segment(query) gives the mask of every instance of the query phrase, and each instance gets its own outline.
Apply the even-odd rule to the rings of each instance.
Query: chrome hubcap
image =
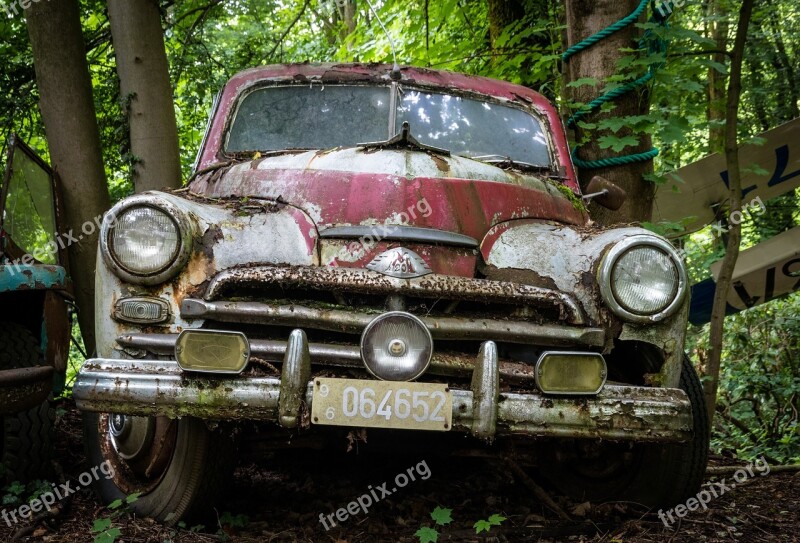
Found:
[[[127,461],[133,461],[148,453],[152,444],[155,431],[155,420],[150,417],[139,417],[114,414],[109,417],[109,431],[112,444],[119,457]]]

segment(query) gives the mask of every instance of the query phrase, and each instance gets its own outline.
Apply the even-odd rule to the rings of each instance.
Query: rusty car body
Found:
[[[189,468],[176,465],[191,441],[196,460],[208,466],[218,460],[208,443],[225,441],[211,430],[220,422],[259,421],[290,436],[365,427],[471,435],[482,442],[521,440],[538,463],[560,464],[577,478],[567,492],[589,495],[618,492],[630,497],[659,488],[651,503],[675,500],[697,485],[705,462],[705,423],[695,398],[697,381],[683,354],[688,305],[686,270],[669,242],[640,227],[597,228],[585,210],[559,114],[545,98],[528,88],[484,78],[411,67],[396,70],[384,65],[296,64],[255,68],[232,77],[216,100],[192,178],[183,190],[138,194],[116,204],[104,221],[97,264],[97,357],[86,361],[72,391],[79,408],[88,412],[86,430],[94,461],[112,460],[119,476],[100,493],[110,500],[124,492],[142,491],[141,512],[168,521],[195,511],[188,487],[169,493],[162,487],[189,479]],[[691,465],[679,475],[662,462]],[[653,483],[663,473],[680,481]],[[651,312],[634,307],[640,295]],[[553,442],[551,458],[537,453]]]

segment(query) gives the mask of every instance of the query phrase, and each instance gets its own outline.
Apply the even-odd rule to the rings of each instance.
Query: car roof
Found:
[[[392,65],[377,63],[290,63],[261,66],[239,72],[230,79],[226,86],[240,89],[259,82],[268,81],[300,83],[307,81],[332,82],[340,83],[345,82],[391,82]],[[402,66],[399,71],[400,75],[399,82],[407,84],[418,84],[452,90],[459,90],[478,93],[504,100],[536,105],[541,109],[549,109],[553,107],[544,96],[524,86],[484,77],[418,67]]]

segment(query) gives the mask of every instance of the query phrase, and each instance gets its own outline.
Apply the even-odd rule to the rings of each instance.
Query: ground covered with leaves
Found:
[[[229,496],[220,508],[216,525],[169,527],[126,513],[124,504],[110,510],[85,489],[58,504],[60,512],[27,525],[8,526],[0,522],[0,541],[131,543],[159,542],[192,543],[223,541],[258,542],[330,542],[334,543],[459,541],[474,542],[561,541],[596,542],[647,542],[800,541],[800,475],[797,471],[774,472],[761,476],[758,471],[744,483],[733,485],[733,470],[746,463],[730,459],[712,458],[714,468],[732,467],[727,473],[708,474],[707,482],[728,485],[729,490],[711,501],[707,510],[700,508],[667,527],[657,515],[633,504],[609,504],[573,503],[554,495],[555,504],[571,517],[567,521],[534,497],[530,487],[513,474],[504,462],[482,458],[411,454],[397,455],[344,453],[345,443],[340,451],[273,453],[239,464]],[[79,414],[70,402],[61,409],[57,427],[59,463],[67,480],[76,478],[86,467],[83,461]],[[377,502],[358,510],[344,521],[336,520],[336,511],[367,494],[378,498]],[[408,475],[405,486],[398,488],[395,482],[398,474]],[[333,515],[322,523],[319,515]]]

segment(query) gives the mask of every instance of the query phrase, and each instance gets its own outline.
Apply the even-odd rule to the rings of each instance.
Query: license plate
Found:
[[[447,385],[442,384],[327,378],[316,378],[314,382],[311,418],[313,423],[323,425],[366,427],[444,431],[449,431],[452,426],[452,395]]]

